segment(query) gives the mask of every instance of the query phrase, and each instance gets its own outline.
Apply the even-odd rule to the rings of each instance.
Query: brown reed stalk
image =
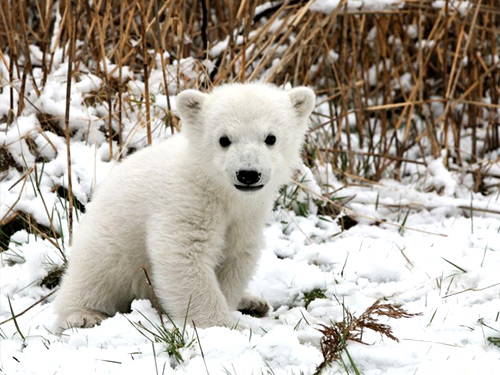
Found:
[[[69,203],[68,210],[69,236],[69,243],[71,246],[73,235],[73,201],[72,178],[71,140],[69,120],[70,122],[70,109],[72,78],[76,36],[78,21],[78,9],[73,9],[71,0],[68,0],[66,4],[68,18],[71,22],[68,22],[69,44],[67,71],[67,82],[65,116],[65,133],[67,156],[68,189],[68,199]]]
[[[42,41],[41,39],[42,61],[43,75],[41,85],[43,87],[46,85],[47,77],[52,67],[48,64],[47,57],[48,53],[49,55],[51,24],[52,26],[51,16],[53,5],[53,0],[47,0],[45,3],[45,7],[40,6],[39,0],[37,0],[37,7],[39,10],[41,21],[41,27]]]
[[[149,67],[147,50],[146,37],[146,4],[145,0],[140,0],[139,6],[140,10],[141,24],[141,38],[142,46],[143,68],[145,91],[144,96],[145,94],[146,116],[146,121],[147,139],[148,145],[152,145],[151,122],[150,106],[149,85]]]
[[[32,80],[32,84],[37,96],[40,96],[40,91],[37,84],[33,73],[33,69],[31,59],[31,54],[29,48],[29,42],[27,32],[27,27],[25,19],[25,13],[27,8],[26,4],[26,0],[21,0],[17,2],[18,6],[17,12],[20,22],[20,27],[23,44],[25,50],[24,53],[26,67]]]

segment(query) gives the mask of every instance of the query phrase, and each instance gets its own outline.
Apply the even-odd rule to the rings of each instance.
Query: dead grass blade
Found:
[[[323,362],[318,365],[314,374],[319,375],[324,368],[330,363],[340,360],[341,354],[346,350],[347,342],[350,341],[366,344],[362,339],[363,333],[366,329],[371,330],[394,341],[399,342],[398,338],[394,335],[391,327],[378,321],[379,317],[385,317],[394,319],[409,318],[420,315],[418,314],[409,313],[398,305],[387,303],[382,303],[382,299],[378,299],[364,312],[358,317],[354,316],[351,312],[344,307],[344,317],[343,321],[337,322],[333,322],[329,325],[323,325],[318,329],[323,335],[320,342],[321,350],[323,357]]]

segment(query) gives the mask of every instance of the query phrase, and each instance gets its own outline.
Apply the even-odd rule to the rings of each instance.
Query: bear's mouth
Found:
[[[247,192],[256,191],[261,189],[265,186],[263,185],[236,185],[236,184],[234,185],[238,190],[243,191],[249,191]]]

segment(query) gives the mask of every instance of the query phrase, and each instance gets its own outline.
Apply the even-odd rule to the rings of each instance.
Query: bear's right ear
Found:
[[[181,119],[182,120],[190,122],[198,122],[202,107],[203,103],[208,95],[196,90],[186,90],[177,95],[176,100],[176,108]]]

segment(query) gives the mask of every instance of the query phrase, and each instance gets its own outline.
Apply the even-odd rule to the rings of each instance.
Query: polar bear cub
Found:
[[[311,89],[302,86],[286,92],[270,84],[251,83],[247,84],[230,84],[217,87],[209,94],[187,89],[176,97],[176,107],[182,122],[181,132],[158,144],[135,153],[114,169],[105,182],[101,184],[75,232],[68,267],[55,301],[59,327],[90,327],[119,312],[128,312],[133,299],[153,299],[151,288],[148,284],[142,266],[146,269],[152,282],[155,298],[174,320],[181,321],[186,317],[200,327],[234,325],[231,309],[252,310],[257,313],[267,313],[267,301],[245,292],[257,262],[261,245],[261,233],[278,188],[290,178],[292,171],[300,165],[300,150],[315,101],[315,95]]]

